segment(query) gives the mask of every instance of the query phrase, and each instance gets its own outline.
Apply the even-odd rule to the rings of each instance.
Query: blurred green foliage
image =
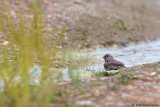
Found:
[[[39,0],[33,0],[31,5],[27,7],[30,9],[27,14],[31,16],[26,18],[26,14],[21,10],[21,4],[19,1],[19,8],[17,12],[17,17],[15,21],[11,14],[11,9],[9,4],[5,1],[1,1],[0,16],[0,33],[5,36],[5,39],[10,43],[6,46],[0,46],[0,79],[4,84],[3,90],[0,93],[0,107],[50,107],[50,99],[55,91],[59,88],[55,82],[56,78],[60,78],[60,76],[56,71],[51,71],[49,68],[53,67],[55,59],[57,60],[56,56],[61,55],[60,53],[63,49],[56,48],[62,45],[66,29],[67,28],[63,27],[61,33],[56,40],[52,41],[54,45],[51,46],[52,43],[50,41],[46,41],[47,35],[45,35],[45,28],[46,24],[43,18],[42,6]],[[42,71],[39,78],[39,83],[35,85],[31,85],[31,75],[29,71],[35,66],[38,66]],[[58,75],[51,78],[51,72],[52,74],[57,73]],[[54,36],[54,32],[52,32],[51,35]],[[59,63],[62,63],[59,58]]]

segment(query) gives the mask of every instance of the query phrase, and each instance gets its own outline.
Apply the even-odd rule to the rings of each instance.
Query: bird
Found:
[[[113,56],[109,54],[105,54],[103,57],[104,61],[105,61],[104,65],[104,69],[107,71],[113,70],[117,70],[122,68],[126,68],[124,64],[121,62],[117,60],[115,60]]]

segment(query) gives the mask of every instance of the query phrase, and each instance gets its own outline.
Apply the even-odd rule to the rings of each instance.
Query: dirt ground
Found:
[[[77,23],[69,32],[70,39],[74,41],[74,43],[79,45],[79,47],[83,47],[83,46],[87,47],[91,47],[97,45],[107,46],[116,44],[125,46],[125,44],[127,44],[131,42],[135,42],[146,41],[154,40],[160,37],[159,32],[160,23],[159,16],[160,18],[159,10],[157,10],[153,4],[149,5],[148,6],[147,1],[131,0],[126,0],[122,2],[118,0],[110,1],[105,1],[103,0],[96,2],[98,0],[93,0],[87,3],[90,4],[95,4],[97,5],[93,7],[93,9],[91,13],[87,13],[87,12],[83,15],[81,16]],[[123,21],[125,25],[129,27],[128,30],[124,30],[111,26],[117,21],[115,20],[119,19]]]
[[[56,0],[55,3],[57,7],[55,8],[57,9],[53,9],[52,5],[49,10],[53,10],[52,13],[55,14],[54,10],[55,11],[64,11],[61,13],[56,13],[60,16],[56,19],[54,20],[60,19],[61,23],[66,24],[68,28],[65,44],[69,45],[69,47],[75,47],[82,48],[86,47],[88,48],[93,47],[95,48],[103,46],[103,47],[115,45],[116,44],[121,46],[125,46],[131,42],[135,43],[144,42],[155,40],[159,38],[160,36],[159,34],[160,22],[159,18],[160,16],[159,10],[160,6],[157,2],[156,0],[122,0],[124,1],[116,0],[82,0],[82,3],[77,4],[72,0],[68,1],[60,0]],[[119,20],[121,21],[126,29],[119,27],[122,25],[113,25]],[[64,17],[60,17],[61,16],[66,16]],[[52,4],[54,3],[50,3],[50,5]],[[46,13],[48,14],[47,10]]]
[[[126,68],[124,73],[120,73],[117,75],[112,76],[98,77],[88,78],[81,80],[80,81],[79,85],[74,85],[70,83],[66,82],[59,83],[61,87],[62,85],[65,89],[60,91],[65,91],[67,94],[61,96],[57,96],[57,99],[62,99],[58,101],[60,101],[63,107],[64,102],[68,104],[69,106],[74,107],[126,107],[135,107],[140,106],[142,107],[151,106],[159,107],[160,105],[160,74],[160,62],[156,62],[158,63],[147,64],[130,68]],[[59,103],[57,107],[60,106]],[[52,105],[55,106],[57,105]]]

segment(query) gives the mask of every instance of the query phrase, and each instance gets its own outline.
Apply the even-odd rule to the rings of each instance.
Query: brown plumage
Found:
[[[105,54],[103,57],[105,61],[104,66],[104,67],[106,71],[113,70],[117,70],[123,68],[125,68],[124,64],[121,62],[114,59],[112,55],[108,54]]]

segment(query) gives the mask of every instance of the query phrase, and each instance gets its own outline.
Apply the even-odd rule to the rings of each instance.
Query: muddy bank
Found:
[[[71,25],[68,30],[68,35],[69,41],[66,41],[69,46],[77,46],[81,48],[83,47],[87,47],[104,46],[104,47],[109,46],[116,44],[123,46],[131,42],[137,43],[143,41],[145,42],[154,40],[159,38],[160,37],[159,33],[160,23],[159,16],[160,18],[159,9],[160,7],[156,1],[156,0],[151,1],[147,0],[140,0],[142,1],[136,0],[126,0],[122,2],[123,1],[115,0],[100,0],[102,1],[96,0],[87,0],[83,2],[85,3],[80,5],[82,9],[78,11],[82,11],[77,20],[74,25]]]
[[[132,42],[137,43],[143,41],[145,42],[155,40],[160,38],[160,30],[159,32],[160,24],[160,19],[159,21],[160,14],[159,9],[160,11],[160,3],[156,0],[125,0],[121,1],[117,0],[84,0],[80,3],[75,3],[75,0],[68,0],[70,1],[62,0],[42,0],[42,4],[44,15],[45,20],[47,24],[46,30],[50,31],[53,25],[56,29],[60,30],[64,24],[68,29],[64,41],[64,45],[70,47],[86,48],[95,47],[93,48],[111,46],[115,44],[122,46],[127,46],[125,45]],[[18,14],[17,13],[18,5],[17,1],[11,1],[7,0],[8,4],[9,4],[11,9],[12,9],[11,14],[12,18],[17,18]],[[27,0],[22,3],[22,10],[27,18],[31,16],[27,13],[29,9],[27,6],[31,4],[31,0]]]

